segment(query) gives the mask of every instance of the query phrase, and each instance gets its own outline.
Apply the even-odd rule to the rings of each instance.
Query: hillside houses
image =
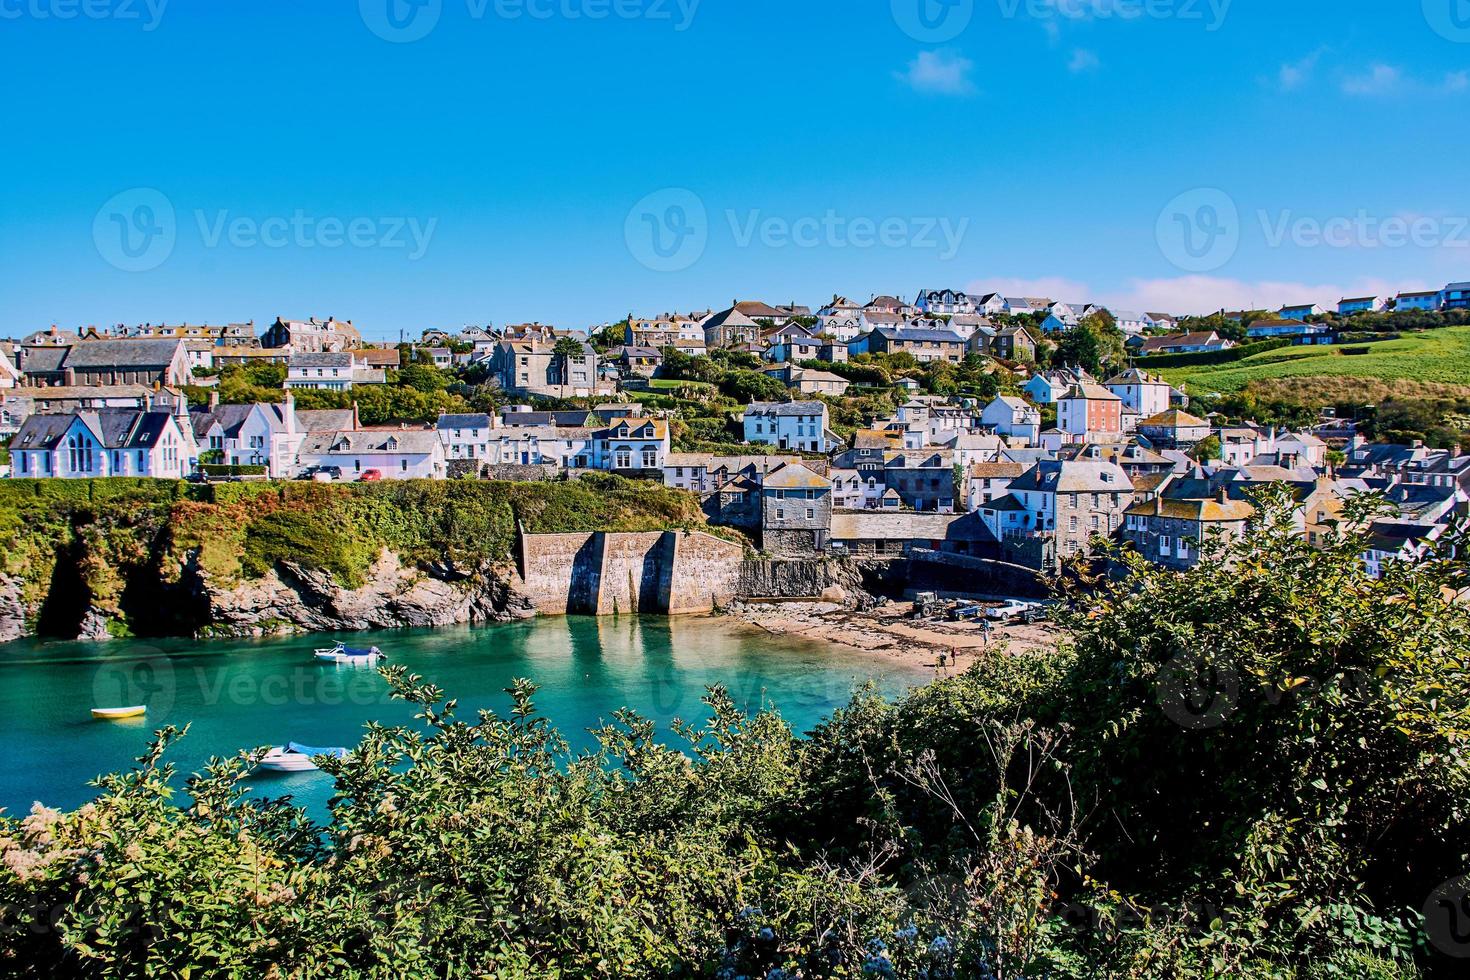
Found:
[[[1051,575],[1108,541],[1176,570],[1193,566],[1214,539],[1238,536],[1256,515],[1255,494],[1271,483],[1288,488],[1295,526],[1309,542],[1327,541],[1353,492],[1380,491],[1395,513],[1375,526],[1364,566],[1378,570],[1428,555],[1470,498],[1470,463],[1448,450],[1345,442],[1347,425],[1315,434],[1224,418],[1222,403],[1195,403],[1160,377],[1194,358],[1148,366],[1154,355],[1228,352],[1234,344],[1217,331],[1182,333],[1171,315],[1108,310],[1121,329],[1139,334],[1095,376],[1058,354],[1060,335],[1103,309],[1093,303],[937,289],[920,291],[913,302],[886,293],[859,304],[839,295],[814,312],[803,304],[740,300],[719,311],[632,316],[582,332],[536,322],[448,331],[430,328],[404,347],[370,347],[350,321],[277,319],[256,339],[248,324],[31,331],[21,342],[0,343],[0,437],[11,435],[11,478],[315,479],[347,482],[432,479],[547,480],[599,471],[689,492],[712,524],[732,527],[772,560],[844,554],[889,557],[933,552]],[[1248,339],[1324,343],[1346,330],[1328,314],[1300,306],[1241,314]],[[1388,296],[1341,299],[1339,316],[1382,312],[1396,304]],[[248,404],[220,404],[278,378],[265,364],[284,366],[283,390]],[[1470,293],[1438,290],[1434,309],[1470,300]],[[361,424],[401,410],[415,420]],[[302,411],[297,401],[332,407]]]

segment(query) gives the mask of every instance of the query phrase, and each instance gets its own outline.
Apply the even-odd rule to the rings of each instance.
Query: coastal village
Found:
[[[1157,372],[1183,363],[1225,361],[1263,349],[1343,343],[1360,318],[1470,309],[1470,282],[1437,291],[1192,317],[1109,308],[1082,302],[925,288],[909,300],[880,294],[860,303],[838,296],[817,307],[738,300],[719,310],[626,319],[580,331],[533,324],[426,331],[399,344],[370,344],[350,320],[279,318],[262,329],[252,323],[41,330],[0,345],[0,441],[9,448],[4,474],[14,479],[141,477],[219,481],[543,480],[603,471],[697,494],[709,524],[740,530],[761,554],[774,558],[923,556],[1001,594],[1020,576],[1044,581],[1111,539],[1163,566],[1189,569],[1215,535],[1239,536],[1257,512],[1257,493],[1271,485],[1291,494],[1297,530],[1310,540],[1329,532],[1354,494],[1377,492],[1393,508],[1373,524],[1367,570],[1426,555],[1470,500],[1470,460],[1458,447],[1372,440],[1361,420],[1324,416],[1291,427],[1215,411]],[[362,406],[388,388],[430,393],[441,401],[369,419]]]

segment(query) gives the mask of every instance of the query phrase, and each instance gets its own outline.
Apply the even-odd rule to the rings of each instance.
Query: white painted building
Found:
[[[446,475],[446,461],[443,444],[436,431],[424,429],[356,429],[308,434],[303,440],[298,455],[299,467],[340,467],[343,480],[356,480],[373,470],[384,480],[421,479],[443,479]]]
[[[149,477],[178,480],[190,474],[195,451],[192,429],[183,413],[127,409],[104,409],[59,415],[33,415],[27,418],[10,444],[12,478],[50,478],[77,479],[107,477]]]
[[[437,429],[441,442],[445,445],[446,458],[452,460],[488,460],[490,456],[490,447],[495,427],[493,418],[486,414],[446,414],[439,417]]]
[[[1036,445],[1040,437],[1041,415],[1040,411],[1019,397],[1011,396],[998,396],[982,409],[981,420],[983,425],[994,430],[998,435],[1010,439],[1022,440],[1028,445]]]
[[[1123,401],[1124,406],[1144,418],[1150,417],[1166,411],[1170,406],[1172,387],[1163,379],[1136,368],[1131,368],[1107,380],[1105,387]]]
[[[668,423],[662,420],[635,418],[622,418],[611,421],[606,428],[595,432],[593,439],[594,467],[612,472],[663,470],[671,447]]]
[[[814,452],[826,452],[835,447],[835,439],[828,431],[828,407],[821,402],[763,403],[757,402],[747,408],[743,417],[745,442],[772,445],[784,450],[796,450]]]

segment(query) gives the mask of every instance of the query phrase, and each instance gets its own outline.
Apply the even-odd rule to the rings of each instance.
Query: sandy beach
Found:
[[[868,611],[853,611],[837,603],[804,601],[792,602],[744,602],[730,609],[731,614],[773,635],[794,636],[840,645],[866,654],[896,659],[916,668],[939,668],[939,657],[942,653],[951,668],[957,654],[961,670],[980,652],[1004,645],[1012,653],[1051,647],[1059,640],[1059,631],[1050,623],[994,625],[987,636],[980,622],[956,622],[911,619],[912,603],[891,601]]]

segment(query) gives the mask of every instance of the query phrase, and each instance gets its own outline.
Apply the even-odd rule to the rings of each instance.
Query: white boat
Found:
[[[347,755],[347,749],[338,747],[328,748],[316,748],[291,742],[284,746],[273,747],[255,760],[261,769],[282,772],[296,772],[316,770],[319,768],[314,759],[319,756],[329,756],[343,759]]]
[[[323,648],[315,650],[315,656],[318,660],[335,663],[366,664],[376,663],[382,656],[380,649],[376,647],[361,649],[348,647],[340,643],[331,648]]]
[[[129,706],[131,707],[108,708],[93,707],[91,711],[92,717],[99,720],[119,720],[143,717],[146,713],[146,706]]]

